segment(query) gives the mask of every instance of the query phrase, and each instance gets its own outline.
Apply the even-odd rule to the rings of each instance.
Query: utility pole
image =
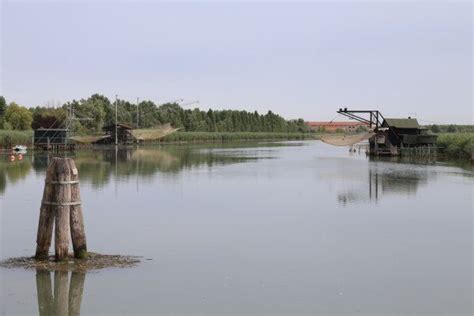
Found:
[[[117,135],[118,130],[117,126],[118,116],[118,95],[116,95],[115,106],[115,144],[117,147],[118,143],[118,133]]]
[[[136,120],[137,130],[139,127],[139,99],[137,96],[137,111]]]

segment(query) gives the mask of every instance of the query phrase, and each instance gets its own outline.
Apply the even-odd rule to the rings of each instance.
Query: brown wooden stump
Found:
[[[55,252],[56,260],[63,260],[67,258],[70,238],[70,205],[67,204],[71,202],[71,184],[69,183],[71,180],[71,171],[67,159],[58,159],[56,168],[58,183],[56,183],[57,190],[55,195],[56,199],[55,204]]]
[[[87,258],[87,252],[86,237],[85,232],[82,212],[82,208],[81,204],[73,204],[70,208],[70,219],[71,235],[74,252],[74,256],[77,258]],[[79,185],[79,178],[77,169],[74,160],[69,159],[68,163],[71,171],[71,181],[78,183],[72,185],[71,194],[71,202],[80,202],[81,200]]]
[[[37,242],[36,253],[35,257],[38,259],[48,259],[48,252],[51,245],[52,233],[53,232],[54,214],[52,210],[52,206],[48,204],[42,203],[41,205],[38,229],[37,236]],[[43,195],[43,201],[52,201],[55,194],[54,189],[54,185],[52,182],[56,181],[56,160],[53,159],[47,170],[46,177],[45,185]]]
[[[78,174],[74,161],[70,158],[53,158],[47,172],[46,181],[40,213],[37,238],[37,247],[35,259],[46,259],[50,248],[54,220],[55,226],[55,256],[58,261],[68,258],[69,241],[72,240],[75,258],[87,258],[87,253],[86,238],[85,234],[80,197]]]

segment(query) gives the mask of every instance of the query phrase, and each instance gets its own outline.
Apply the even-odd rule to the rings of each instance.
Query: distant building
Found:
[[[368,124],[356,121],[334,122],[325,122],[319,121],[321,122],[306,122],[306,125],[312,130],[317,132],[319,131],[334,132],[338,130],[341,130],[345,132],[354,132],[359,127],[368,127]]]

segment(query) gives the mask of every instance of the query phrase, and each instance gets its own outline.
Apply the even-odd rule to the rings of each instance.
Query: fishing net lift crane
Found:
[[[354,144],[358,141],[365,139],[369,140],[369,154],[374,155],[389,155],[393,156],[400,155],[420,155],[424,156],[429,155],[436,154],[436,135],[429,134],[426,128],[420,126],[416,118],[386,118],[377,110],[349,110],[346,108],[340,108],[337,113],[353,120],[366,124],[370,131],[364,135],[353,136]],[[347,145],[349,140],[344,143]]]
[[[367,125],[372,133],[387,132],[390,134],[391,138],[395,138],[400,142],[400,137],[390,127],[381,112],[377,110],[348,110],[346,106],[346,108],[341,108],[336,112],[339,114],[349,118],[350,119],[358,121]]]

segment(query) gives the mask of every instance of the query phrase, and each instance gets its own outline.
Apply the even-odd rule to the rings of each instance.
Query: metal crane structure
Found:
[[[383,115],[377,110],[349,110],[346,108],[341,108],[336,112],[351,119],[356,120],[363,123],[367,124],[371,129],[376,129],[382,126],[384,119]],[[363,114],[368,114],[368,118],[363,116]]]

